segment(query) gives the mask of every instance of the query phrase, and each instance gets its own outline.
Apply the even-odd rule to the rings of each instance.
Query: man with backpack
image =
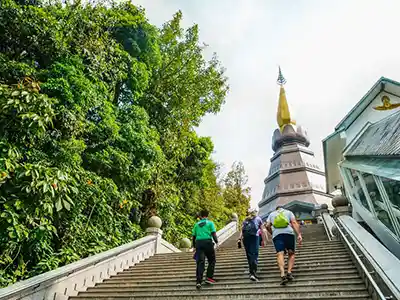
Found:
[[[214,245],[213,241],[218,245],[218,241],[216,233],[216,229],[214,223],[207,218],[209,214],[207,210],[202,210],[200,213],[200,221],[197,222],[192,230],[193,246],[196,250],[194,257],[196,261],[196,288],[201,290],[201,287],[205,265],[205,258],[206,256],[208,261],[207,276],[205,282],[208,284],[213,284],[216,282],[213,278],[216,260]]]
[[[259,249],[260,244],[259,239],[262,238],[264,242],[264,235],[262,230],[263,222],[261,218],[257,214],[257,209],[249,209],[249,216],[245,219],[243,223],[242,228],[239,239],[239,243],[243,241],[249,266],[250,280],[254,281],[258,281],[257,270],[258,259]]]
[[[291,211],[285,209],[281,206],[278,206],[275,211],[271,212],[268,218],[266,227],[269,233],[271,233],[277,256],[277,262],[280,270],[281,280],[281,285],[284,285],[288,282],[294,279],[292,272],[295,260],[295,231],[297,235],[297,240],[300,245],[302,242],[302,237],[299,224],[298,224],[294,215]],[[286,276],[285,274],[285,261],[284,257],[286,250],[288,254],[288,271]]]

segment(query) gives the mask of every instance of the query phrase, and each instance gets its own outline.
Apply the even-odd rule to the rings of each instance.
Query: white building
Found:
[[[323,141],[327,194],[339,189],[348,197],[353,209],[353,216],[357,221],[365,223],[389,250],[400,258],[400,83],[386,78],[382,77],[351,110],[335,128],[334,132]]]

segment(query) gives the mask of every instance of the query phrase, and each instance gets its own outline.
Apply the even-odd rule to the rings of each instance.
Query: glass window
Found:
[[[392,210],[394,214],[394,215],[399,221],[400,223],[400,182],[388,178],[382,177],[380,177],[382,182],[384,186],[390,202],[392,206]]]
[[[371,174],[363,173],[363,176],[368,192],[376,214],[376,217],[388,228],[394,233],[395,233],[394,226],[389,216],[388,209],[383,200],[373,177]]]
[[[349,169],[348,168],[351,177],[350,182],[350,183],[352,186],[352,193],[355,199],[365,208],[369,211],[371,211],[369,206],[365,195],[360,184],[359,179],[355,170]]]

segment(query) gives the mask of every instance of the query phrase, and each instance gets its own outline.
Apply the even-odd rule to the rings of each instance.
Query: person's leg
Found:
[[[255,238],[254,259],[254,264],[253,268],[254,274],[257,278],[258,259],[259,255],[259,249],[260,245],[259,242],[261,239],[261,237],[257,236]]]
[[[277,252],[277,263],[280,271],[280,275],[281,277],[285,276],[285,266],[284,255],[284,251],[279,251],[281,252]]]
[[[257,269],[257,254],[259,245],[258,244],[258,237],[256,236],[253,236],[249,237],[249,259],[250,275],[250,279],[253,281],[257,281],[256,273]]]
[[[211,284],[215,283],[214,278],[213,280],[214,275],[216,260],[215,250],[212,241],[209,241],[211,242],[207,244],[205,253],[208,261],[207,275],[206,282],[210,284]]]
[[[245,249],[246,255],[247,260],[249,268],[249,272],[250,272],[251,266],[251,261],[249,253],[250,249],[250,245],[251,245],[249,237],[245,237],[243,240],[243,244]]]
[[[197,255],[197,259],[196,264],[197,262],[196,269],[196,283],[201,285],[203,279],[203,275],[205,266],[205,254],[202,241],[197,241],[196,250]]]
[[[273,241],[276,251],[277,255],[277,262],[282,280],[281,284],[286,284],[287,280],[285,274],[285,267],[284,256],[285,246],[284,241],[282,237],[282,234],[278,235],[273,239]]]
[[[295,260],[295,235],[289,235],[289,234],[285,237],[285,241],[286,247],[288,251],[288,272],[287,276],[288,280],[293,280],[292,270],[294,266]]]

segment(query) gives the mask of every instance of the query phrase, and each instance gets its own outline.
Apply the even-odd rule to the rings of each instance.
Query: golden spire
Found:
[[[297,123],[291,117],[285,93],[285,90],[283,86],[286,82],[286,81],[282,74],[281,69],[279,66],[279,75],[277,81],[277,82],[280,86],[279,102],[278,106],[277,117],[277,122],[281,131],[282,132],[285,126],[289,124],[291,124],[295,125]]]

